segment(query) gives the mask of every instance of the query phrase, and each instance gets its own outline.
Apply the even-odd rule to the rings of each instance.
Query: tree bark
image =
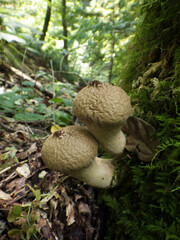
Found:
[[[64,55],[62,65],[62,70],[64,71],[68,71],[68,38],[67,40],[68,36],[67,24],[66,19],[66,0],[62,0],[62,21],[63,29],[64,45]]]
[[[113,55],[114,53],[115,40],[114,39],[114,32],[112,32],[111,48],[111,54],[110,58],[109,71],[108,82],[110,83],[112,78],[113,72],[114,57]]]
[[[39,39],[39,40],[44,41],[46,34],[47,33],[50,20],[51,16],[51,10],[52,0],[47,0],[47,5],[46,16],[44,22],[42,33]]]
[[[111,45],[110,59],[109,68],[109,72],[108,81],[110,84],[113,74],[113,70],[114,58],[113,54],[114,55],[115,39],[115,33],[113,29],[112,31],[111,38],[112,36]],[[113,5],[111,17],[111,20],[114,26],[114,21],[115,23],[114,18],[115,11],[114,8],[114,2],[113,0]]]

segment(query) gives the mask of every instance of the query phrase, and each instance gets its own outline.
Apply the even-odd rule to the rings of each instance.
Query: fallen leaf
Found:
[[[27,163],[26,163],[21,166],[16,168],[16,170],[20,176],[24,176],[26,178],[30,175],[30,171],[29,167]]]
[[[67,226],[68,226],[72,225],[75,221],[75,215],[74,206],[74,202],[72,202],[67,193],[64,187],[61,186],[60,189],[61,187],[61,193],[64,198],[66,207],[66,215],[67,219],[66,217]]]
[[[9,183],[6,185],[6,190],[8,191],[12,191],[14,190],[16,192],[24,188],[25,186],[25,184],[26,178],[22,177],[20,178],[18,178],[13,180]]]
[[[58,125],[54,125],[52,126],[51,127],[50,132],[53,133],[59,130],[60,129],[62,128]]]
[[[18,131],[15,133],[18,138],[25,140],[26,139],[28,134],[25,132],[22,131]]]
[[[0,199],[5,200],[5,201],[12,200],[12,199],[10,195],[6,193],[1,190],[0,191]]]
[[[16,219],[17,220],[13,222],[17,225],[21,225],[25,224],[27,220],[26,217],[19,217]]]
[[[27,158],[28,156],[37,151],[37,147],[35,142],[34,144],[32,144],[30,148],[26,151],[18,152],[20,153],[16,154],[17,158],[21,160],[23,160]]]
[[[37,149],[36,143],[33,143],[29,149],[27,150],[27,154],[30,155],[38,150]]]
[[[75,200],[76,202],[80,199],[84,197],[78,194],[75,194]]]
[[[45,226],[47,225],[46,219],[40,218],[38,220],[38,226],[40,229]]]
[[[68,226],[72,225],[75,221],[75,216],[74,207],[74,203],[73,202],[69,202],[67,206],[66,207],[66,214],[67,220],[66,218],[67,223],[67,227]]]
[[[80,202],[78,206],[78,210],[80,214],[90,214],[90,212],[91,212],[89,207],[88,204],[81,202]]]
[[[16,155],[19,160],[23,160],[28,157],[26,150],[25,152],[23,151],[21,152],[16,154]]]
[[[157,148],[159,144],[159,142],[157,138],[155,129],[148,123],[145,121],[139,118],[132,116],[130,116],[125,123],[122,128],[122,130],[127,136],[125,150],[126,148],[129,152],[133,152],[136,153],[139,159],[147,162],[151,161],[157,151]]]
[[[68,195],[64,187],[60,186],[61,190],[61,193],[65,200],[66,206],[71,200]]]
[[[40,172],[38,176],[38,178],[42,179],[46,176],[47,172],[44,170]]]

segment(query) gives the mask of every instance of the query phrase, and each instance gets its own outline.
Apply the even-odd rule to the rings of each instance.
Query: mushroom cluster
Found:
[[[76,125],[65,127],[56,132],[48,137],[44,143],[42,149],[42,158],[44,162],[49,168],[57,171],[64,172],[94,187],[103,188],[113,187],[117,185],[119,181],[113,163],[112,164],[113,159],[102,159],[97,157],[99,143],[103,149],[116,156],[122,154],[126,143],[126,138],[121,129],[123,125],[132,112],[130,101],[130,99],[123,89],[110,83],[103,83],[98,81],[94,81],[82,89],[76,96],[73,105],[73,111],[76,116],[85,123],[86,127]]]

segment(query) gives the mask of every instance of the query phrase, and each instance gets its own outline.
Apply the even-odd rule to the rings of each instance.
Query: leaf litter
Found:
[[[69,240],[83,240],[100,239],[102,228],[101,209],[98,207],[95,190],[93,188],[82,183],[77,180],[56,172],[50,171],[43,163],[41,157],[41,151],[43,140],[41,137],[31,137],[28,127],[7,119],[0,117],[1,126],[0,131],[0,159],[1,163],[0,168],[0,240],[11,239],[43,239],[54,240],[58,239]]]

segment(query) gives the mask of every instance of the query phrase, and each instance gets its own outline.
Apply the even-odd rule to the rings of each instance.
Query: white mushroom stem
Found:
[[[115,155],[121,155],[124,150],[124,148],[126,144],[126,138],[124,134],[121,130],[122,125],[118,126],[98,126],[97,124],[93,123],[87,123],[86,121],[86,124],[91,133],[92,133],[99,142],[104,149],[109,152]]]
[[[103,159],[96,157],[95,157],[90,166],[82,169],[70,172],[70,176],[74,177],[94,187],[101,188],[106,188],[113,187],[117,185],[117,177],[115,174],[115,168],[113,164],[112,163],[112,159]]]

